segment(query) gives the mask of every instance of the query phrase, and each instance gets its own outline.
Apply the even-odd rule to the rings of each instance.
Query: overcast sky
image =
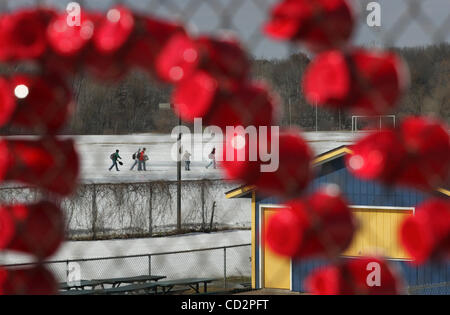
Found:
[[[104,9],[108,8],[111,4],[119,2],[125,3],[136,10],[142,12],[150,12],[156,15],[172,18],[177,17],[190,24],[201,33],[215,32],[222,29],[230,29],[235,32],[255,56],[269,58],[283,58],[291,52],[297,51],[298,47],[290,46],[283,42],[272,41],[263,36],[260,30],[263,23],[267,18],[268,9],[278,0],[130,0],[124,1],[102,0],[85,0],[79,2],[86,7]],[[366,23],[367,12],[363,6],[361,10],[359,27],[354,37],[354,42],[359,45],[372,45],[383,46],[391,43],[397,46],[423,46],[439,41],[450,42],[450,0],[377,0],[381,7],[381,27],[369,27]],[[7,3],[8,9],[35,4],[38,0],[0,0],[3,4]],[[421,3],[420,18],[411,18],[411,14],[408,14],[408,6],[415,2]],[[39,2],[64,8],[70,0],[42,0]],[[440,29],[440,37],[434,38],[436,29]],[[370,0],[354,0],[359,3],[370,2]]]

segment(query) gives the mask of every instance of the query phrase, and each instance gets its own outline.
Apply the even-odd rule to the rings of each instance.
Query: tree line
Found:
[[[72,80],[71,84],[77,106],[70,122],[65,129],[60,132],[63,134],[119,134],[157,132],[170,132],[178,120],[171,110],[160,108],[159,103],[170,103],[171,87],[157,82],[141,72],[131,72],[123,81],[113,84],[100,83],[85,75],[80,75]],[[411,86],[393,114],[400,118],[411,114],[434,115],[449,124],[450,115],[450,45],[446,43],[424,47],[398,48],[392,49],[405,58],[411,73]],[[300,86],[301,78],[310,60],[305,54],[298,53],[284,59],[253,59],[253,77],[257,80],[267,80],[272,86],[273,90],[281,96],[282,106],[281,126],[298,126],[305,130],[316,130],[316,109],[305,101]],[[318,130],[347,130],[351,128],[351,113],[328,111],[318,107],[317,112]],[[26,132],[19,128],[7,126],[0,129],[0,134],[18,134]],[[0,65],[0,74],[6,74],[23,70],[19,67],[12,68]]]

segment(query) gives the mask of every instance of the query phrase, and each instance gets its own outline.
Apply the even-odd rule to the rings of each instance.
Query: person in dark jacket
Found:
[[[138,151],[133,154],[134,158],[134,163],[130,169],[131,170],[133,170],[136,165],[138,165],[138,171],[140,170],[140,165],[137,164],[139,164],[139,158],[141,150],[141,148],[139,148]]]
[[[120,171],[117,164],[119,159],[122,159],[119,154],[119,150],[115,150],[117,151],[111,155],[111,158],[113,162],[112,166],[109,169],[110,172],[115,165],[117,171]]]

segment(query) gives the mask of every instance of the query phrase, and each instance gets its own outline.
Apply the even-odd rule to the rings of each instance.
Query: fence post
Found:
[[[224,247],[224,286],[226,290],[227,287],[227,276],[226,261],[226,247]]]
[[[96,239],[97,221],[97,213],[96,194],[96,186],[94,183],[92,186],[92,227],[93,239]]]
[[[70,261],[66,260],[66,283],[70,282],[69,281],[69,262]]]
[[[204,233],[205,229],[205,223],[206,225],[205,218],[205,205],[204,190],[205,188],[204,181],[201,181],[201,194],[202,212],[202,230]]]
[[[152,268],[151,263],[152,255],[148,255],[148,271],[149,269],[148,274],[151,275],[152,273]]]
[[[216,202],[214,201],[212,206],[212,210],[211,214],[210,223],[209,232],[211,232],[212,231],[213,223],[214,214],[215,210]]]
[[[152,237],[153,231],[152,227],[153,223],[152,216],[152,202],[153,190],[151,182],[149,185],[149,220],[149,236]]]

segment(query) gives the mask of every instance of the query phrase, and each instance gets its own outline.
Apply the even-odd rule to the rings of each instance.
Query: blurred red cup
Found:
[[[273,124],[277,119],[279,107],[278,106],[278,98],[271,90],[270,92],[265,83],[259,82],[238,84],[237,82],[223,81],[204,71],[198,71],[187,80],[178,84],[172,98],[176,113],[184,120],[191,122],[196,118],[202,117],[207,124],[217,126],[224,129],[228,126],[268,126]]]
[[[29,60],[42,57],[47,51],[48,45],[46,37],[46,26],[50,19],[56,14],[54,11],[46,9],[23,9],[10,14],[4,14],[0,20],[0,61],[10,61]]]
[[[276,4],[271,11],[270,20],[264,27],[264,32],[273,38],[282,40],[299,41],[303,43],[310,49],[315,52],[337,48],[344,46],[349,40],[352,34],[355,24],[356,18],[353,10],[348,0],[284,0]]]
[[[13,90],[11,85],[9,81],[5,79],[0,77],[0,126],[4,126],[5,124],[9,123],[14,112],[16,108],[16,104],[15,99],[13,95]]]
[[[172,72],[168,71],[166,77],[158,69],[162,66],[158,56],[164,56],[167,54],[177,54],[172,49],[173,45],[178,45],[177,39],[184,40],[190,44],[190,40],[187,36],[184,27],[178,23],[165,21],[151,17],[143,16],[136,16],[136,36],[130,46],[126,58],[128,63],[138,67],[159,78],[159,79],[171,82],[178,73],[176,68]],[[172,58],[172,55],[166,56],[165,60]],[[186,63],[191,59],[187,58]]]
[[[93,41],[95,47],[98,52],[103,55],[111,55],[124,47],[131,37],[135,27],[135,19],[132,12],[123,6],[115,6],[107,11],[106,15],[99,22],[94,34]]]
[[[345,156],[346,165],[349,171],[357,176],[366,180],[371,180],[378,179],[387,182],[392,182],[399,169],[399,167],[406,157],[406,152],[400,139],[394,129],[386,129],[370,134],[351,146],[351,153]]]
[[[79,161],[78,156],[75,150],[73,140],[59,140],[52,137],[48,137],[38,140],[0,140],[0,181],[17,181],[37,186],[38,187],[63,196],[67,196],[74,192],[76,187],[79,170]]]
[[[402,121],[399,132],[408,155],[404,162],[403,170],[396,179],[396,182],[403,185],[420,189],[428,190],[437,188],[441,185],[446,185],[450,177],[450,138],[447,131],[448,129],[444,124],[434,119],[425,117],[407,117]]]
[[[90,74],[97,79],[104,81],[116,81],[122,79],[127,73],[129,69],[129,65],[127,59],[127,55],[135,39],[136,31],[135,25],[136,25],[135,17],[131,11],[122,6],[115,6],[106,12],[106,14],[100,18],[96,17],[96,22],[94,34],[92,39],[93,49],[88,49],[85,58],[85,65]]]
[[[72,106],[72,100],[70,91],[63,79],[56,75],[37,76],[21,75],[16,75],[8,81],[0,78],[0,96],[4,101],[0,106],[2,110],[0,117],[0,126],[9,123],[20,126],[34,128],[43,132],[49,133],[53,133],[59,130],[66,122],[71,112]]]
[[[24,205],[0,206],[0,250],[8,250],[17,251],[29,254],[40,259],[46,258],[54,254],[64,239],[64,219],[61,210],[56,206],[49,202],[41,202],[33,205]]]
[[[257,128],[261,126],[271,126],[277,123],[280,110],[279,96],[269,89],[268,85],[263,82],[248,82],[240,85],[227,97],[225,93],[218,96],[217,102],[212,105],[212,110],[204,117],[206,124],[217,126],[224,130],[228,127],[241,126],[253,126]]]
[[[279,104],[277,95],[269,90],[266,84],[262,82],[250,82],[239,84],[239,82],[227,81],[221,81],[221,78],[212,75],[204,71],[198,71],[187,80],[179,83],[176,88],[172,96],[172,101],[176,113],[184,120],[189,122],[193,122],[195,118],[203,118],[206,124],[217,126],[225,130],[226,127],[243,126],[270,126],[276,122],[279,112]]]
[[[319,295],[390,295],[403,294],[404,290],[403,280],[397,270],[386,261],[376,257],[361,257],[363,258],[342,259],[339,263],[321,268],[315,271],[306,278],[305,283],[308,292]]]
[[[311,104],[333,108],[341,108],[360,115],[382,115],[392,110],[404,93],[409,83],[409,70],[401,58],[390,52],[372,51],[367,51],[360,49],[355,49],[346,54],[339,51],[331,51],[325,52],[316,57],[308,67],[303,78],[302,87],[307,101]]]
[[[352,153],[346,156],[346,163],[349,170],[358,177],[368,180],[377,179],[389,185],[395,184],[429,191],[447,183],[450,175],[450,140],[445,125],[433,119],[422,117],[407,117],[397,129],[388,129],[374,132],[360,140],[351,147]]]
[[[58,285],[52,273],[42,266],[25,269],[5,269],[0,267],[0,295],[56,295],[58,292]]]
[[[285,198],[295,198],[302,194],[304,190],[312,179],[312,152],[306,142],[300,135],[300,131],[293,129],[280,132],[278,139],[272,134],[266,146],[271,155],[270,161],[261,163],[260,174],[251,181],[251,184],[255,185],[262,194],[277,196]],[[274,140],[279,143],[274,145]]]
[[[195,40],[183,35],[173,36],[159,55],[157,61],[157,69],[160,77],[167,81],[176,83],[189,78],[198,70],[202,70],[209,73],[214,77],[224,77],[231,80],[242,81],[249,77],[250,67],[250,63],[247,55],[240,45],[238,41],[231,38],[223,38],[201,37]]]
[[[400,239],[405,249],[412,256],[414,264],[421,264],[429,260],[450,260],[450,201],[436,198],[427,201],[421,204],[417,207],[414,215],[407,218],[402,223],[399,231]]]
[[[236,128],[232,134],[229,130],[225,135],[223,143],[222,160],[220,163],[226,179],[233,181],[242,181],[248,184],[255,181],[260,175],[261,160],[259,154],[261,144],[270,141],[271,130],[267,129],[266,137],[258,132],[252,135],[245,132],[245,130],[242,126],[242,129]]]
[[[329,185],[320,189],[316,192],[304,199],[298,199],[286,203],[286,209],[281,210],[276,213],[269,219],[265,233],[265,240],[268,246],[276,253],[283,256],[287,256],[297,259],[315,257],[336,257],[349,246],[354,235],[355,227],[353,216],[345,200],[340,194],[339,188],[335,185]]]
[[[95,23],[97,19],[93,19],[94,15],[90,15],[84,11],[80,11],[80,24],[76,26],[75,21],[71,21],[74,23],[72,26],[67,19],[71,17],[66,13],[55,16],[49,24],[46,33],[49,44],[55,53],[61,56],[68,57],[73,57],[79,55],[88,45],[93,37],[95,28]]]
[[[271,126],[260,126],[260,128],[254,128],[255,134],[251,135],[243,129],[235,129],[234,133],[227,133],[225,137],[221,166],[224,172],[226,179],[242,181],[249,185],[255,185],[262,194],[273,195],[284,197],[291,197],[300,195],[308,184],[312,177],[311,162],[311,152],[305,141],[301,138],[298,131],[287,131],[279,134],[278,130],[274,131]]]

